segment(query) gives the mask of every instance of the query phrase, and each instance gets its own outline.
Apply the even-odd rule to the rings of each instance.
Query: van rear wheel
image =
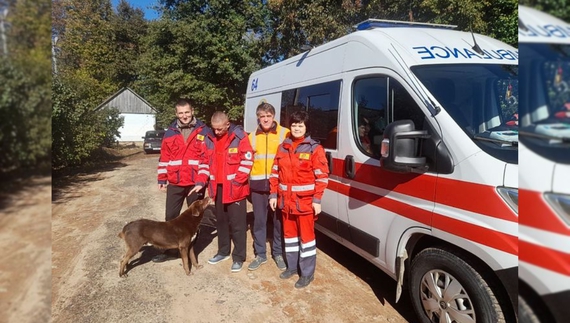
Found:
[[[489,323],[506,322],[500,306],[493,292],[481,275],[469,264],[462,259],[447,251],[436,248],[429,248],[419,252],[412,262],[409,283],[409,288],[412,305],[420,321],[424,323],[449,322],[466,322]]]

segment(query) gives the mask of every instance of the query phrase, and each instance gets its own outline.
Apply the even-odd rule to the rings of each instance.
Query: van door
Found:
[[[338,141],[339,135],[338,130],[340,95],[342,85],[340,79],[333,79],[301,87],[298,87],[283,91],[281,98],[280,121],[283,126],[289,126],[289,116],[294,112],[300,110],[309,111],[309,133],[312,138],[319,141],[324,148],[329,164],[329,176],[334,177],[329,180],[329,187],[337,185],[333,173],[333,168],[340,166],[336,159],[338,155]],[[316,224],[318,230],[341,242],[343,239],[339,231],[339,222],[349,222],[346,218],[338,218],[338,210],[339,192],[327,188],[322,198],[322,212],[318,217]],[[346,213],[342,214],[346,217]]]
[[[342,140],[340,145],[345,158],[345,167],[342,174],[344,184],[349,187],[348,192],[339,203],[339,213],[346,213],[349,223],[351,243],[365,251],[365,256],[383,267],[387,267],[393,270],[399,241],[404,232],[412,226],[430,228],[435,194],[436,176],[423,174],[411,173],[403,174],[391,172],[380,168],[379,158],[385,125],[397,120],[410,119],[414,122],[416,129],[424,129],[425,114],[403,85],[401,79],[391,71],[382,70],[379,74],[360,75],[354,74],[346,84],[352,84],[349,97],[342,106],[348,110],[340,114],[349,121],[342,123]]]

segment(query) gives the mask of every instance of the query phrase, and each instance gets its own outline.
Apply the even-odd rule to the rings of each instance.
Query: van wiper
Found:
[[[472,135],[472,139],[483,141],[486,141],[496,143],[503,145],[514,146],[518,146],[518,141],[511,141],[494,138],[486,137],[488,136],[482,136],[481,134],[477,134],[473,136]]]
[[[568,137],[564,137],[545,134],[519,129],[519,135],[525,136],[527,137],[531,137],[548,140],[554,140],[559,141],[565,143],[570,143],[570,138]]]

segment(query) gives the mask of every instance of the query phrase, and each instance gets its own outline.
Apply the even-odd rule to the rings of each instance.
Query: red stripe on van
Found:
[[[565,275],[570,276],[570,254],[565,253],[534,244],[521,240],[519,242],[519,260],[527,262],[537,266],[543,268]]]
[[[479,184],[427,175],[407,173],[401,174],[384,170],[378,166],[355,163],[355,177],[351,180],[418,198],[442,204],[480,214],[513,222],[518,222],[518,216],[500,197],[493,186]],[[333,159],[333,175],[349,179],[344,173],[344,159]],[[437,196],[434,191],[437,180]]]
[[[434,200],[434,193],[433,188],[437,179],[435,176],[424,175],[408,173],[401,174],[387,171],[379,167],[360,163],[355,163],[355,175],[352,180],[362,183],[381,188],[412,196],[430,201]],[[336,158],[333,162],[333,174],[337,176],[349,179],[344,172],[344,160]]]
[[[475,242],[515,255],[517,254],[518,238],[501,232],[488,229],[465,222],[447,217],[418,208],[411,205],[394,200],[390,198],[369,192],[334,181],[330,180],[327,188],[336,192],[372,205],[385,209],[426,225]],[[433,224],[430,224],[433,215]]]
[[[494,186],[480,184],[445,178],[439,178],[437,185],[437,194],[436,201],[439,203],[481,214],[492,217],[518,223],[518,216],[506,203],[498,193]]]
[[[482,227],[434,213],[433,223],[433,227],[444,231],[484,245],[499,250],[515,255],[518,253],[518,237],[501,232]]]
[[[333,181],[329,181],[327,188],[344,195],[358,200],[402,215],[406,217],[431,227],[430,220],[431,222],[431,212],[394,200],[390,198],[356,188]]]
[[[519,223],[531,227],[570,236],[570,230],[567,225],[554,211],[543,198],[542,193],[525,189],[519,189],[519,206],[520,212]]]

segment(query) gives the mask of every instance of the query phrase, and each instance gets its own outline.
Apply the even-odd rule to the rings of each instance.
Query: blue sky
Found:
[[[130,7],[139,8],[143,10],[145,14],[145,18],[148,20],[153,20],[157,18],[158,18],[158,13],[150,8],[154,5],[158,4],[158,0],[127,0],[127,2],[132,6]],[[117,4],[121,1],[119,0],[112,0],[113,7],[116,8]]]

